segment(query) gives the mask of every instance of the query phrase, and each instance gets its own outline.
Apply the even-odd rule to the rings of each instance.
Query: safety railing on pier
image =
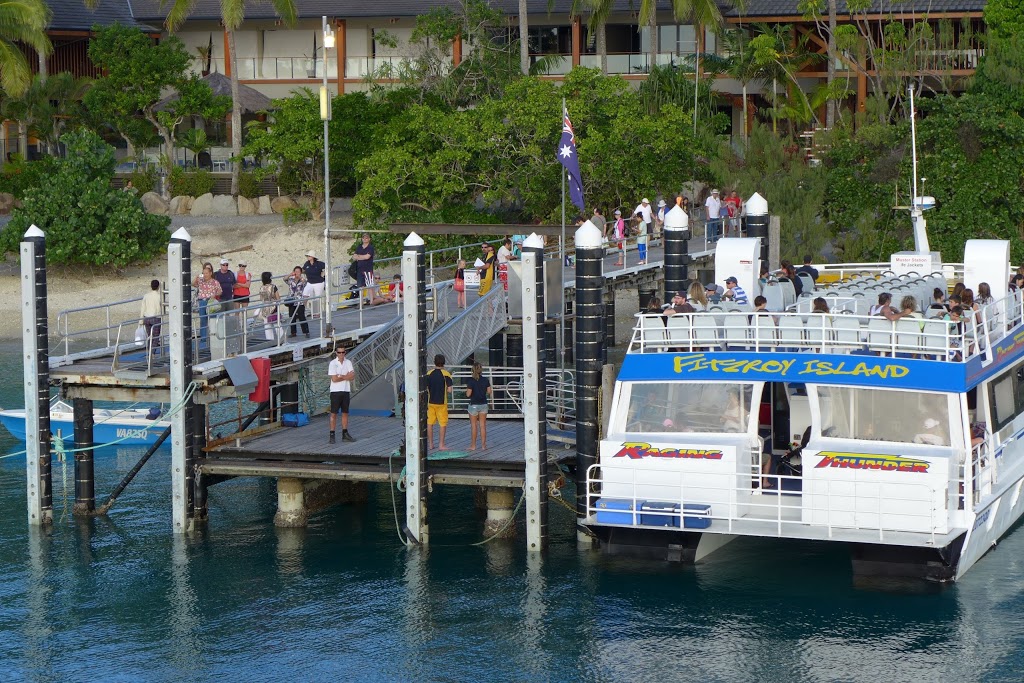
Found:
[[[134,320],[138,324],[138,317],[142,296],[112,302],[69,309],[59,312],[56,321],[55,338],[52,338],[49,348],[51,363],[58,366],[72,363],[77,360],[105,355],[113,348],[120,336],[123,344],[129,339],[120,334],[120,327],[125,320]],[[134,346],[134,331],[130,341]],[[99,318],[103,323],[95,322]]]
[[[949,487],[937,488],[921,483],[861,481],[812,480],[798,475],[762,475],[758,467],[752,466],[747,474],[726,477],[733,485],[718,484],[703,476],[698,483],[677,471],[604,464],[588,467],[587,508],[591,523],[646,527],[682,526],[686,522],[680,516],[695,518],[709,524],[707,530],[722,533],[745,533],[765,536],[851,540],[856,537],[846,532],[859,532],[858,540],[873,538],[883,542],[895,533],[917,533],[934,543],[937,536],[946,536],[954,527],[950,520],[957,508],[957,493]],[[629,503],[630,509],[620,511],[608,522],[608,499]],[[659,504],[679,507],[675,509],[653,509]],[[606,506],[597,505],[602,498]]]
[[[813,351],[820,353],[845,353],[864,351],[886,356],[916,357],[951,362],[965,362],[980,355],[989,361],[992,346],[1024,320],[1024,292],[1016,291],[975,311],[966,311],[960,320],[951,320],[948,316],[927,318],[921,315],[891,320],[884,317],[853,313],[846,309],[856,299],[832,298],[837,310],[827,313],[814,313],[804,310],[752,312],[749,305],[726,304],[722,306],[712,306],[705,312],[668,315],[638,314],[629,352],[642,353],[671,351],[688,352],[736,350],[763,352]]]

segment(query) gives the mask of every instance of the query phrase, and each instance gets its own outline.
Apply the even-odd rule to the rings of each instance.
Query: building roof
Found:
[[[458,0],[379,0],[373,3],[362,0],[296,0],[299,18],[310,18],[324,16],[342,18],[415,17],[435,8],[446,7],[458,10],[463,4]],[[574,4],[574,0],[527,0],[528,15],[567,15]],[[160,21],[167,15],[167,4],[157,0],[130,0],[137,17],[151,21]],[[197,0],[190,18],[198,20],[209,19],[220,20],[220,0]],[[257,0],[245,0],[247,19],[265,19],[277,17],[271,4]],[[491,7],[509,16],[518,14],[518,0],[490,0]],[[639,5],[639,0],[613,0],[613,12],[637,12]],[[670,0],[656,0],[660,10],[670,10]]]
[[[154,27],[138,22],[133,14],[130,0],[103,0],[97,3],[95,8],[90,9],[80,0],[46,0],[52,15],[48,30],[55,31],[89,31],[95,25],[105,26],[117,23],[127,26],[132,26],[152,32]]]
[[[460,0],[378,0],[374,3],[363,0],[296,0],[299,18],[310,18],[324,16],[340,18],[415,17],[435,8],[446,7],[457,9],[461,7]],[[910,13],[975,12],[984,9],[987,0],[875,0],[877,12]],[[723,15],[730,17],[800,16],[797,0],[747,0],[747,10],[741,13],[726,0],[719,0]],[[167,13],[168,3],[158,0],[120,0],[129,4],[138,19],[160,24]],[[574,4],[574,0],[527,0],[528,14],[532,16],[567,15]],[[220,20],[220,0],[196,0],[190,19],[198,20]],[[245,16],[249,19],[273,19],[277,17],[271,3],[259,0],[246,0]],[[509,16],[518,14],[518,0],[489,0],[492,7]],[[613,12],[637,12],[641,0],[613,0]],[[58,0],[69,7],[74,6],[78,15],[88,13],[78,3],[82,0]],[[657,0],[659,11],[670,11],[671,0]],[[838,0],[840,15],[846,14],[846,0]],[[111,1],[116,4],[119,0],[104,0],[103,8]]]
[[[239,105],[243,114],[256,113],[270,109],[272,105],[272,100],[261,92],[244,84],[239,84]],[[213,94],[231,97],[231,84],[228,76],[215,72],[201,78],[211,87]],[[178,100],[179,96],[177,92],[172,92],[172,94],[162,100],[153,108],[157,111],[166,110],[170,104]]]
[[[869,14],[898,14],[981,12],[986,4],[986,0],[875,0]],[[729,17],[738,17],[751,18],[775,16],[801,16],[796,0],[747,0],[746,10],[742,13],[733,7],[722,13]],[[837,0],[837,13],[841,16],[848,14],[847,3],[843,0]]]

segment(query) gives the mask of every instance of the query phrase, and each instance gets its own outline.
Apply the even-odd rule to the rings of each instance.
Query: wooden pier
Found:
[[[196,346],[190,376],[184,380],[195,385],[191,401],[201,409],[190,425],[198,454],[194,462],[196,519],[205,517],[206,487],[234,477],[269,477],[279,480],[279,505],[284,509],[285,499],[302,501],[303,487],[319,481],[396,484],[406,464],[404,445],[409,430],[401,418],[359,415],[360,395],[354,396],[351,428],[358,441],[328,444],[324,405],[312,407],[310,424],[292,429],[279,424],[286,397],[278,393],[261,412],[239,417],[237,429],[214,433],[209,423],[212,406],[223,401],[241,401],[248,391],[237,393],[224,359]],[[62,397],[78,399],[91,410],[92,400],[173,403],[169,343],[150,358],[143,349],[132,350],[129,344],[98,344],[82,349],[82,340],[51,342],[49,380],[60,385]],[[394,303],[364,308],[345,301],[334,301],[333,306],[346,306],[334,311],[328,320],[310,319],[311,338],[302,334],[275,344],[250,334],[232,357],[269,359],[271,386],[295,385],[291,405],[297,405],[299,378],[316,385],[326,385],[322,370],[338,345],[357,347],[400,321],[400,307]],[[421,476],[429,488],[435,485],[475,486],[494,491],[523,489],[528,474],[524,418],[488,420],[488,450],[469,451],[469,421],[454,413],[448,427],[448,452],[429,452]],[[625,289],[657,290],[663,269],[663,248],[650,246],[647,263],[639,264],[635,250],[626,255],[626,266],[615,266],[616,254],[604,258],[604,296],[613,316],[615,292]],[[575,467],[574,426],[560,419],[549,432],[547,464]],[[433,311],[443,308],[452,312],[448,324],[466,314],[455,306],[455,295],[450,286],[430,289]],[[706,268],[715,253],[700,239],[693,239],[690,256],[693,269]],[[575,275],[573,267],[563,265],[562,276],[567,302],[574,297]],[[505,319],[497,335],[523,335],[523,324]],[[475,348],[487,348],[496,332],[491,331],[472,340]],[[119,324],[115,340],[123,338],[123,327],[138,324],[130,319]],[[381,360],[373,359],[375,373]],[[559,312],[549,311],[549,320]],[[304,514],[289,517],[304,520]]]

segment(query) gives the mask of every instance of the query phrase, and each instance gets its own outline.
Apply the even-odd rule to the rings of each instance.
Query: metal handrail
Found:
[[[832,539],[836,530],[846,529],[877,532],[879,541],[885,540],[886,532],[926,533],[933,539],[938,534],[947,534],[951,528],[950,517],[957,510],[955,505],[947,511],[945,499],[939,507],[938,500],[949,493],[921,483],[889,482],[883,487],[876,482],[853,482],[828,479],[812,480],[814,485],[824,484],[824,491],[816,489],[812,496],[793,491],[791,496],[781,495],[783,481],[800,481],[803,488],[810,481],[803,476],[771,475],[772,480],[778,480],[780,494],[766,498],[750,485],[717,486],[703,482],[699,485],[688,485],[685,473],[676,470],[629,467],[598,463],[587,469],[587,512],[592,518],[600,510],[595,504],[607,485],[630,488],[630,495],[614,495],[614,499],[632,501],[633,525],[639,525],[641,502],[677,503],[683,512],[687,504],[711,505],[710,520],[725,522],[728,528],[719,531],[738,532],[735,523],[758,522],[775,523],[777,536],[783,537],[785,528],[823,528]],[[883,522],[883,506],[899,501],[927,509],[899,511],[899,518],[921,520],[918,530],[910,524],[901,528]],[[649,490],[664,490],[666,495],[638,496],[640,484]],[[796,509],[803,512],[797,519],[785,519],[782,509]],[[826,521],[822,523],[804,522],[815,513],[823,514]],[[872,492],[858,495],[849,491],[862,485]],[[644,511],[644,515],[661,516],[681,513]],[[608,482],[607,474],[611,472],[627,475]],[[895,491],[908,492],[912,490],[922,492],[919,496],[901,495]],[[873,515],[877,520],[877,524],[865,524],[863,519]],[[845,523],[843,516],[860,519],[860,523]],[[867,501],[874,501],[874,509],[865,509]],[[645,478],[642,484],[636,480],[639,473]],[[742,482],[747,477],[738,475],[734,480]],[[761,478],[759,471],[753,478]]]

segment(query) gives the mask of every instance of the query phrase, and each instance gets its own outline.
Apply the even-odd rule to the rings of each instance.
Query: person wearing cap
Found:
[[[653,234],[653,220],[654,212],[651,206],[648,198],[644,197],[639,205],[634,209],[633,213],[634,217],[638,212],[642,215],[643,222],[646,226],[646,230],[640,233],[648,235]]]
[[[706,225],[707,226],[706,237],[708,242],[715,242],[718,240],[721,226],[720,214],[722,205],[719,196],[719,191],[716,187],[711,193],[705,203]]]
[[[937,446],[944,446],[948,444],[941,428],[940,420],[930,417],[923,420],[923,425],[924,431],[913,436],[913,443],[920,444],[925,444]]]
[[[695,308],[687,302],[686,292],[682,291],[678,291],[674,295],[670,306],[665,311],[665,316],[672,316],[677,314],[692,313],[696,312]]]
[[[317,259],[315,252],[311,250],[306,252],[306,261],[301,267],[306,280],[306,284],[303,291],[303,297],[310,301],[309,307],[312,311],[311,318],[319,318],[318,312],[321,305],[319,297],[323,295],[325,288],[325,280],[324,276],[325,264]]]
[[[234,286],[236,283],[236,278],[234,273],[230,271],[230,263],[228,259],[224,258],[220,260],[220,268],[213,276],[221,286],[222,291],[221,295],[218,299],[226,308],[230,307],[233,297]]]
[[[654,232],[653,234],[655,238],[659,238],[663,228],[665,220],[665,214],[668,210],[667,203],[664,199],[658,200],[658,210],[655,215],[654,228]]]
[[[625,246],[624,242],[625,236],[625,225],[621,210],[617,208],[614,212],[615,221],[613,231],[613,236],[619,251],[618,259],[614,265],[619,266],[624,265],[624,260]]]
[[[248,300],[250,295],[250,285],[253,277],[247,272],[247,264],[244,260],[237,263],[238,270],[235,274],[236,281],[233,290],[233,297],[237,306],[244,307],[248,304]]]
[[[734,303],[744,305],[748,303],[747,293],[738,284],[737,277],[731,276],[726,279],[726,289],[721,298],[730,300]]]
[[[705,285],[705,294],[710,304],[717,304],[721,302],[721,296],[718,285],[714,283],[709,283]]]

